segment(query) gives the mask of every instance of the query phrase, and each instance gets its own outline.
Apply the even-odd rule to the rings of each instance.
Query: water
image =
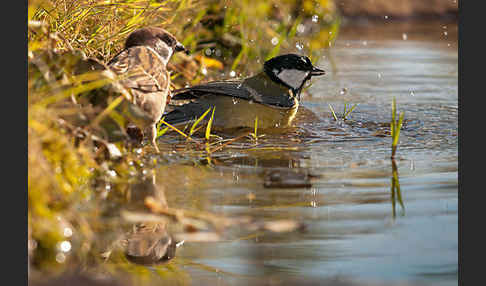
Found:
[[[342,277],[356,281],[381,284],[406,282],[413,285],[458,285],[458,179],[457,26],[452,23],[361,25],[344,28],[332,49],[319,61],[318,66],[328,71],[327,75],[312,84],[303,100],[304,109],[300,110],[297,125],[300,129],[297,142],[285,144],[274,138],[266,138],[268,146],[299,146],[296,150],[246,152],[235,150],[219,156],[219,161],[209,178],[210,186],[198,190],[197,196],[207,197],[206,209],[228,215],[249,215],[270,220],[286,218],[296,219],[306,224],[306,231],[287,234],[261,234],[242,241],[230,236],[226,241],[211,243],[187,243],[178,253],[177,259],[210,266],[219,272],[204,271],[190,266],[185,268],[196,279],[220,281],[220,285],[244,283],[249,280],[290,279],[304,278],[322,282]],[[399,111],[405,112],[405,124],[401,134],[397,160],[400,186],[404,210],[397,201],[393,207],[390,188],[391,182],[390,137],[378,136],[389,128],[392,96],[396,98]],[[287,168],[313,173],[312,188],[267,189],[263,186],[265,170],[282,170]],[[334,123],[328,105],[332,105],[339,115],[345,103],[360,104],[351,114],[346,122]],[[447,25],[448,35],[443,34],[443,25]]]
[[[458,285],[458,87],[457,24],[440,22],[394,24],[386,22],[343,27],[331,49],[324,53],[317,66],[327,71],[326,75],[315,79],[303,97],[294,128],[279,134],[266,134],[257,141],[243,138],[228,145],[208,158],[201,152],[185,152],[186,141],[175,133],[166,134],[158,141],[162,156],[147,154],[145,179],[131,184],[119,195],[114,191],[120,186],[103,187],[99,197],[111,198],[103,211],[108,221],[104,224],[92,224],[98,231],[92,251],[79,253],[101,253],[124,232],[131,228],[131,221],[124,221],[119,210],[140,211],[147,210],[143,201],[146,195],[154,196],[159,203],[168,207],[217,213],[220,218],[247,216],[261,222],[288,219],[302,223],[303,227],[291,232],[270,232],[235,226],[220,234],[207,232],[202,239],[187,239],[170,262],[156,266],[135,266],[126,260],[109,260],[103,263],[104,271],[120,277],[137,274],[141,279],[129,278],[137,285],[155,285],[169,281],[184,285],[222,285],[273,284],[340,285],[337,280],[356,285]],[[392,172],[390,126],[392,97],[396,98],[398,110],[404,112],[405,120],[396,157],[400,194],[391,191]],[[359,104],[346,120],[334,121],[328,104],[341,116],[345,104]],[[86,267],[92,259],[72,260]],[[73,241],[73,253],[82,242]],[[154,157],[158,162],[151,168]],[[98,271],[102,268],[90,265]]]

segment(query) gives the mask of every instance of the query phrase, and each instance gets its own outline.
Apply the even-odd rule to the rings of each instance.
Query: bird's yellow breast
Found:
[[[224,128],[247,127],[253,128],[255,125],[255,119],[258,118],[258,128],[265,128],[286,127],[290,125],[296,114],[298,109],[298,100],[294,99],[296,104],[291,108],[283,108],[256,103],[247,100],[226,96],[208,96],[204,99],[208,107],[216,107],[214,114],[213,126],[217,128]]]

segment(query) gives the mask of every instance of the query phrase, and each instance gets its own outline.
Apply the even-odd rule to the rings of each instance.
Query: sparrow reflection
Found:
[[[143,265],[150,265],[166,263],[175,257],[177,247],[182,245],[182,242],[177,243],[168,230],[170,222],[167,218],[156,222],[153,221],[141,222],[134,224],[131,231],[126,234],[123,240],[124,252],[126,258],[131,262]],[[163,207],[168,207],[164,187],[156,184],[155,179],[155,173],[140,182],[133,185],[130,190],[131,196],[132,207],[139,208],[143,205],[144,198],[148,196],[154,197]]]

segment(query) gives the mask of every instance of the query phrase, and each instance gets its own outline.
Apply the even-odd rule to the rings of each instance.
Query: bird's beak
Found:
[[[175,47],[175,50],[176,52],[183,51],[187,54],[185,55],[189,55],[190,54],[189,50],[186,49],[182,43],[178,42],[177,43]]]
[[[313,69],[311,71],[311,76],[317,76],[324,75],[325,73],[325,71],[315,67],[313,67]]]

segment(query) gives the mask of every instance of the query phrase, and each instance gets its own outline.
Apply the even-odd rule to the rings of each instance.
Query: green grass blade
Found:
[[[163,135],[168,131],[169,127],[165,127],[164,129],[160,130],[158,130],[156,138],[158,138]]]
[[[232,67],[231,65],[231,70],[234,71],[239,64],[239,63],[244,55],[248,52],[249,49],[247,45],[245,44],[244,43],[240,52],[233,62]]]
[[[331,104],[328,104],[331,111],[336,122],[337,120],[338,122],[338,119]]]
[[[295,36],[297,29],[298,25],[301,23],[302,19],[302,15],[299,15],[299,16],[295,21],[288,34],[288,38],[291,39]]]
[[[395,128],[396,128],[395,133],[396,133],[393,139],[393,141],[392,145],[395,146],[398,144],[399,137],[401,129],[403,122],[404,114],[405,113],[401,112],[399,118],[399,120]]]
[[[346,114],[345,112],[344,119],[346,119],[346,118],[358,105],[359,104],[354,104],[351,108],[351,110],[350,108]]]
[[[45,107],[50,104],[54,103],[69,97],[72,95],[76,95],[79,94],[102,87],[112,82],[112,80],[107,78],[102,78],[102,79],[79,85],[68,88],[47,97],[36,103],[36,105],[40,106]]]
[[[210,112],[211,108],[212,107],[208,108],[204,114],[195,121],[190,130],[189,134],[192,135],[194,132],[197,126],[205,117],[209,112]]]
[[[124,97],[125,96],[121,95],[114,100],[94,119],[90,125],[93,126],[97,125],[100,121],[112,111],[120,104],[121,104],[124,99]]]

